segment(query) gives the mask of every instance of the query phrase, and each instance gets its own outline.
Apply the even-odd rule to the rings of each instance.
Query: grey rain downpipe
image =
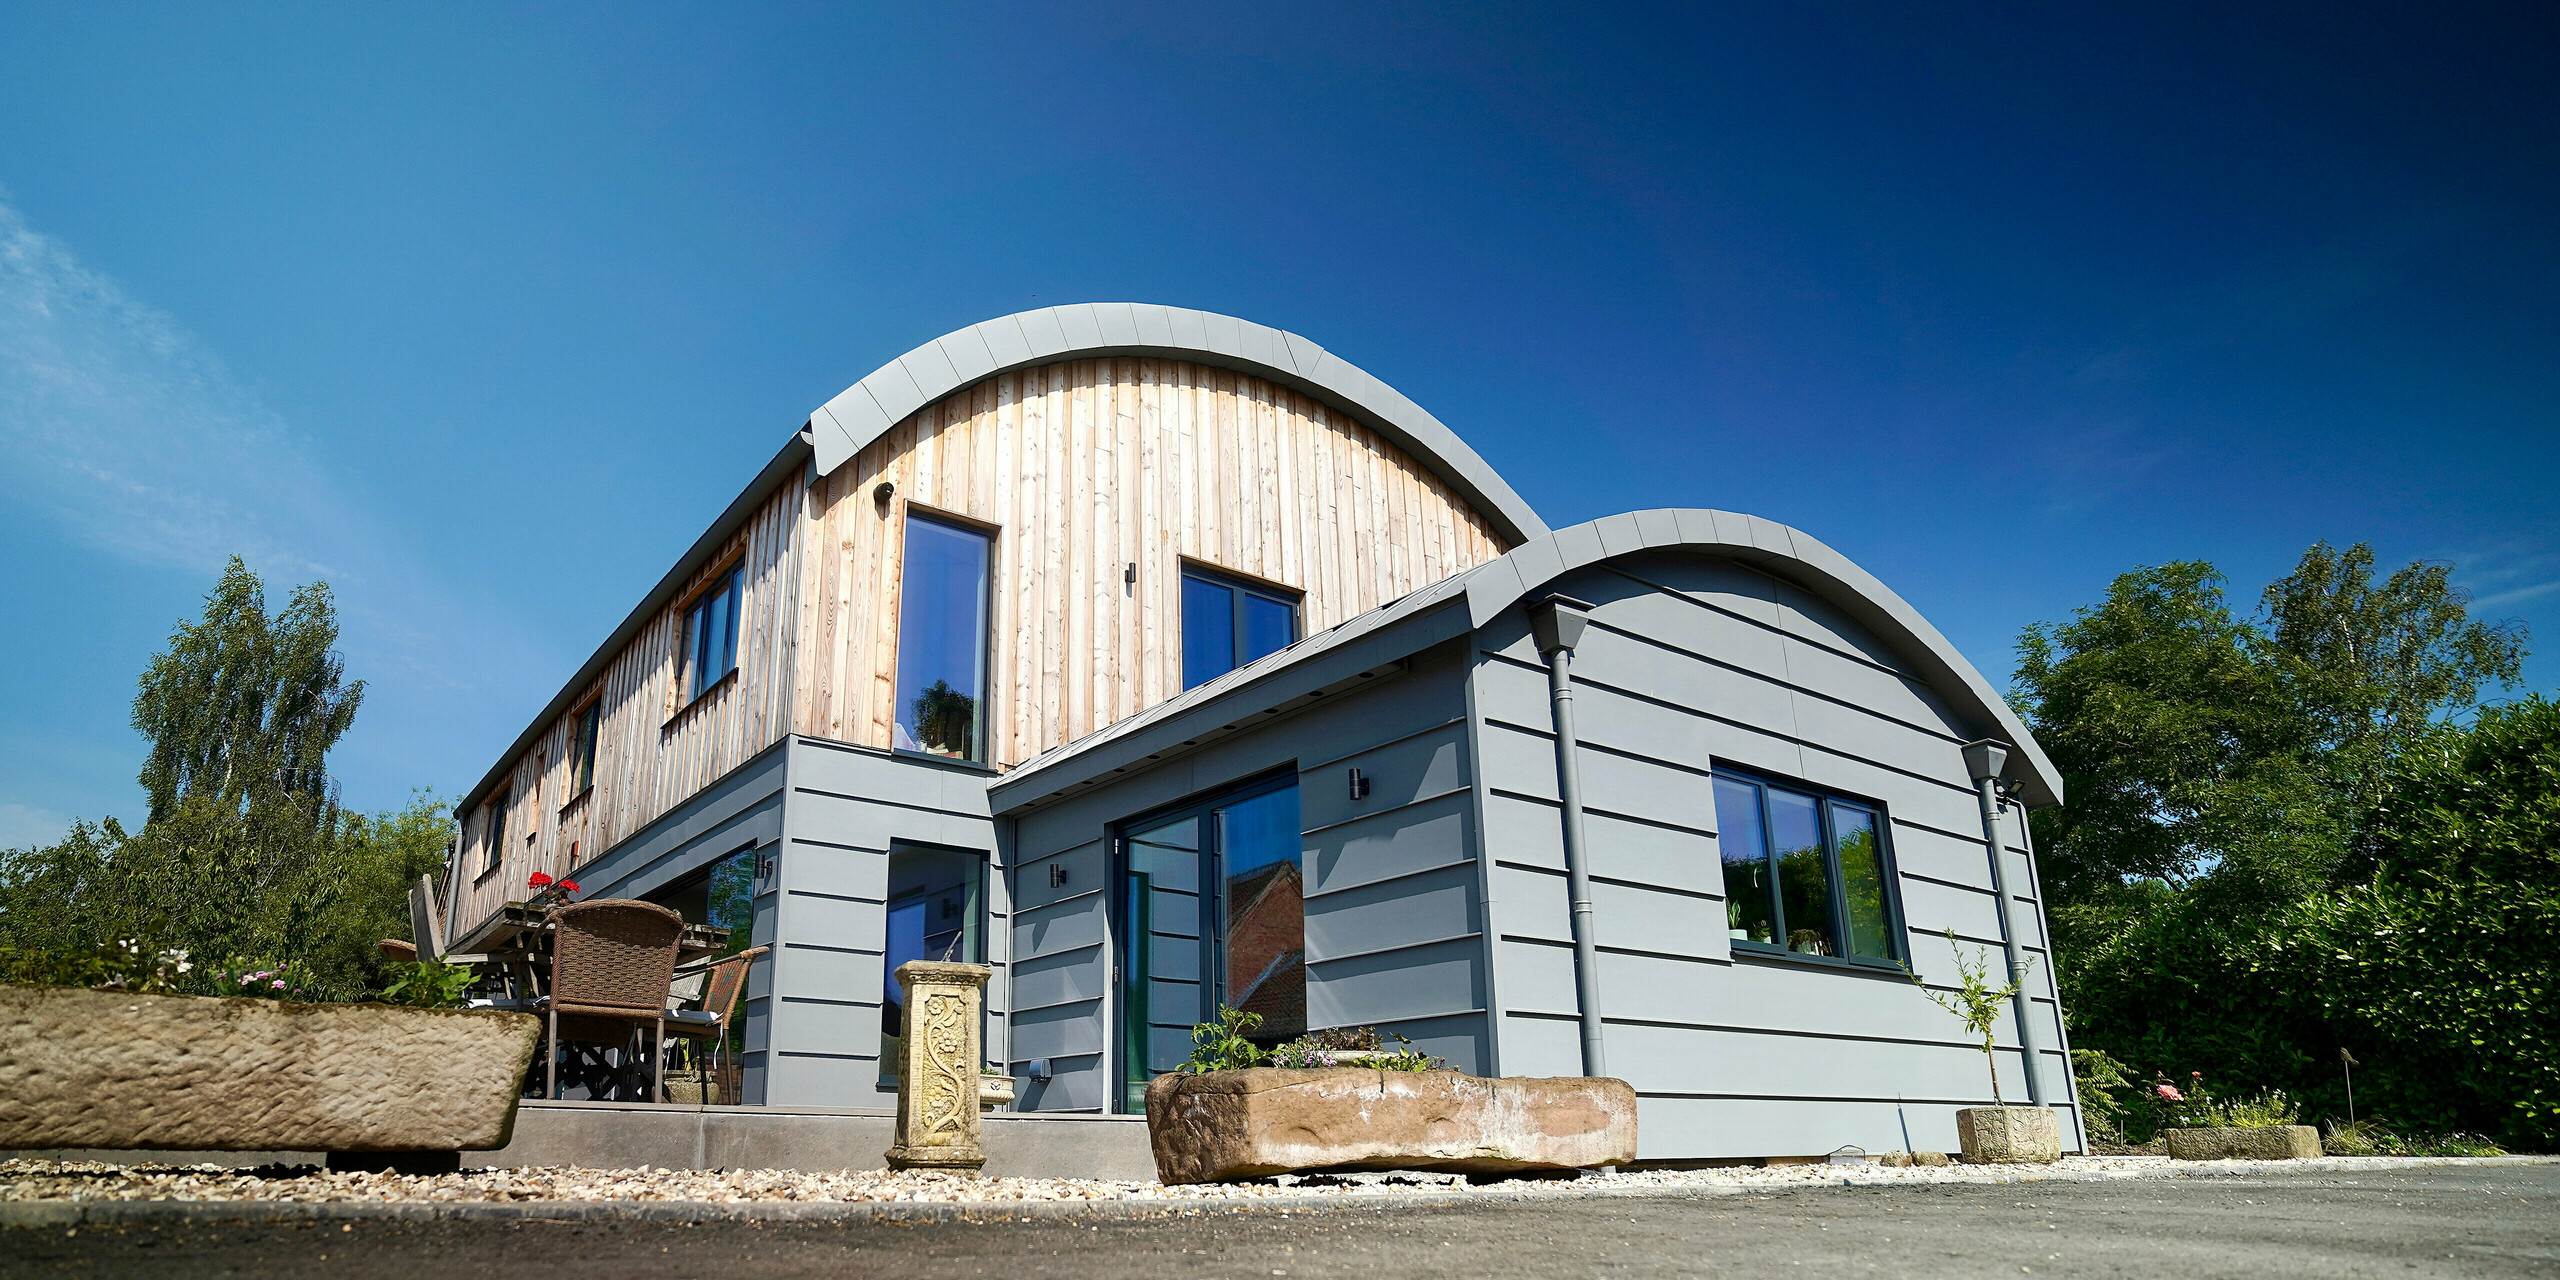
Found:
[[[1530,613],[1536,645],[1547,666],[1562,817],[1563,852],[1567,870],[1583,1068],[1585,1076],[1605,1076],[1604,1040],[1594,928],[1594,913],[1588,873],[1570,673],[1571,658],[1583,634],[1591,605],[1565,596],[1551,595],[1533,605]]]
[[[2045,1105],[2040,1076],[2040,1048],[2026,982],[2026,967],[2013,919],[2014,903],[2006,881],[2005,850],[2001,832],[2001,803],[1997,782],[2007,760],[2008,746],[1991,738],[1964,745],[1963,755],[1975,785],[1983,831],[1989,847],[1991,870],[2010,982],[2018,988],[2012,1000],[2024,1062],[2030,1104]]]

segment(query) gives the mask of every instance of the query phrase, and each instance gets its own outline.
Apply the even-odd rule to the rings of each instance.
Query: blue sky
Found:
[[[1668,504],[1746,509],[1809,530],[1879,574],[2001,683],[2022,625],[2066,616],[2135,564],[2212,559],[2245,605],[2314,539],[2371,540],[2386,563],[2449,559],[2485,613],[2560,638],[2560,86],[2551,8],[1766,6],[1764,13],[1398,6],[1220,8],[1124,4],[1088,9],[550,6],[12,6],[0,10],[0,599],[0,846],[52,838],[72,816],[140,816],[132,679],[237,551],[281,594],[315,575],[339,589],[350,669],[371,687],[335,765],[351,803],[390,807],[419,785],[461,790],[815,405],[912,345],[978,319],[1071,300],[1146,300],[1222,311],[1305,333],[1400,388],[1456,428],[1554,524]],[[2560,687],[2560,657],[2535,657],[2527,687]]]

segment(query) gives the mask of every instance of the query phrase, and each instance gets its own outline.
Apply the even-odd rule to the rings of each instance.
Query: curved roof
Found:
[[[1802,586],[1838,608],[1892,649],[1976,731],[2013,744],[2006,772],[2020,783],[2030,805],[2061,804],[2062,778],[2011,708],[1931,623],[1872,575],[1810,535],[1759,517],[1707,509],[1659,509],[1621,514],[1547,534],[1491,561],[1336,625],[1087,736],[1034,758],[991,785],[996,793],[1015,791],[1037,773],[1113,773],[1130,767],[1109,744],[1126,741],[1143,753],[1148,728],[1262,683],[1300,664],[1444,607],[1465,609],[1468,629],[1479,628],[1575,569],[1644,550],[1689,550],[1758,564]],[[1061,776],[1031,787],[1034,795],[1077,784],[1079,778]],[[1423,644],[1434,642],[1447,632],[1425,635]]]
[[[1547,526],[1495,471],[1438,419],[1370,374],[1299,335],[1214,313],[1139,303],[1083,303],[1022,312],[972,325],[917,347],[864,378],[810,414],[809,425],[819,475],[829,474],[915,411],[991,376],[1058,361],[1115,356],[1172,357],[1250,374],[1339,406],[1412,455],[1472,504],[1514,546],[1549,534]]]

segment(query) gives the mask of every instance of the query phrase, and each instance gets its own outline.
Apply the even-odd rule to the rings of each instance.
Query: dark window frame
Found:
[[[1191,681],[1188,663],[1187,624],[1177,630],[1177,641],[1184,665],[1183,677],[1186,690],[1215,679],[1265,655],[1249,655],[1250,645],[1247,597],[1256,597],[1288,608],[1290,619],[1290,645],[1305,638],[1303,604],[1305,592],[1264,581],[1186,557],[1179,562],[1179,579],[1196,579],[1230,590],[1231,663],[1224,670],[1203,676],[1199,681]],[[1177,611],[1188,624],[1187,610],[1180,608],[1185,597],[1177,590]]]
[[[1759,808],[1763,854],[1771,860],[1769,913],[1774,937],[1787,936],[1783,888],[1775,862],[1780,850],[1768,790],[1772,788],[1815,800],[1819,817],[1829,898],[1829,924],[1835,945],[1845,950],[1849,936],[1846,883],[1841,864],[1835,807],[1842,806],[1865,813],[1873,819],[1882,887],[1885,938],[1893,954],[1887,957],[1816,954],[1796,951],[1780,943],[1728,938],[1733,957],[1904,975],[1913,959],[1902,898],[1902,877],[1893,844],[1888,808],[1879,801],[1767,773],[1717,764],[1711,771],[1714,778],[1761,788]],[[1719,878],[1722,874],[1723,819],[1718,814]]]
[[[739,670],[738,654],[744,598],[743,562],[732,562],[707,585],[686,600],[682,608],[684,639],[680,657],[679,686],[682,693],[678,709],[689,708],[727,680]],[[701,620],[711,601],[724,595],[730,599],[724,623],[721,648],[725,665],[705,679],[704,669],[708,648]]]
[[[565,812],[593,789],[596,764],[600,749],[602,709],[602,696],[598,694],[587,699],[571,716],[572,724],[567,792],[560,807]]]
[[[994,638],[998,623],[997,612],[1000,527],[909,502],[901,509],[900,518],[904,522],[923,521],[981,537],[986,543],[986,567],[982,576],[977,664],[980,684],[976,694],[973,754],[954,756],[891,745],[892,754],[985,770],[993,769],[988,759],[994,752]],[[891,675],[893,692],[899,689],[900,664],[904,662],[904,627],[908,596],[905,583],[906,559],[903,552],[908,528],[903,522],[900,529],[899,640],[894,653]],[[892,720],[899,719],[894,706]]]
[[[1128,886],[1128,841],[1134,835],[1185,819],[1200,823],[1200,914],[1196,923],[1200,971],[1205,1007],[1214,1010],[1222,993],[1225,944],[1222,895],[1208,891],[1225,856],[1208,816],[1222,808],[1299,785],[1295,762],[1112,822],[1107,828],[1109,859],[1106,908],[1111,964],[1107,1112],[1129,1114],[1125,1098],[1133,1060],[1144,1063],[1144,1023],[1132,1018],[1135,1010],[1128,996],[1131,973],[1147,973],[1142,953]]]
[[[474,881],[484,880],[498,871],[503,865],[507,810],[512,799],[512,786],[499,788],[482,806],[485,815],[484,832],[485,862]]]

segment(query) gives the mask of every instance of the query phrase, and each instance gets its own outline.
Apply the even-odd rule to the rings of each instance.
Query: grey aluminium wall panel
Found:
[[[789,753],[786,741],[764,750],[716,783],[609,850],[582,871],[582,898],[643,897],[742,849],[770,847],[780,841],[786,822]],[[754,1099],[762,1075],[763,1047],[771,1036],[770,962],[755,965],[739,1009],[745,1034],[743,1097]],[[775,901],[773,884],[757,881],[750,945],[771,945]]]
[[[1741,563],[1654,551],[1627,564],[1595,563],[1541,586],[1593,602],[1592,624],[1573,664],[1585,803],[1631,840],[1595,839],[1595,905],[1610,1066],[1643,1096],[1646,1158],[1811,1154],[1850,1141],[1896,1145],[1905,1118],[1935,1143],[1951,1142],[1953,1109],[1991,1099],[1983,1054],[1902,975],[1736,955],[1727,942],[1710,769],[1729,765],[1883,804],[1902,869],[1922,872],[1899,887],[1911,960],[1933,987],[1953,979],[1948,928],[1968,950],[1997,950],[1999,928],[1987,859],[1959,750],[1967,731],[1886,644],[1790,582]],[[1506,1072],[1570,1072],[1579,1058],[1572,975],[1542,671],[1518,607],[1480,629],[1473,675],[1492,889],[1486,910],[1504,1002],[1494,1030]],[[2022,1098],[2024,1062],[2009,1030],[1999,1046],[2006,1092]],[[2055,1053],[2040,1065],[2051,1097],[2068,1100],[2067,1068]],[[2048,988],[2036,1013],[2059,1027]]]
[[[1012,1051],[1017,1077],[1032,1058],[1047,1058],[1053,1078],[1025,1089],[1025,1109],[1074,1110],[1109,1106],[1118,1067],[1112,1024],[1117,958],[1112,938],[1109,830],[1127,819],[1285,768],[1298,771],[1311,1016],[1319,1025],[1376,1024],[1397,1030],[1428,1050],[1480,1071],[1488,1061],[1490,1036],[1483,1022],[1484,950],[1473,867],[1463,643],[1417,653],[1403,670],[1172,753],[1164,760],[1006,814],[1020,908],[1014,920],[1017,1000]],[[1371,781],[1368,796],[1354,800],[1346,780],[1355,767]],[[1052,866],[1065,883],[1050,885]]]
[[[895,1097],[879,1088],[880,1009],[883,990],[888,859],[894,846],[913,843],[975,852],[987,857],[986,960],[997,972],[989,987],[988,1054],[1001,1057],[1008,1012],[1006,979],[1013,931],[1001,849],[985,801],[985,770],[794,735],[789,740],[788,795],[777,862],[770,981],[754,994],[767,1006],[769,1035],[751,1058],[748,1102],[783,1106],[888,1107]]]

